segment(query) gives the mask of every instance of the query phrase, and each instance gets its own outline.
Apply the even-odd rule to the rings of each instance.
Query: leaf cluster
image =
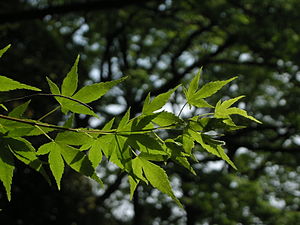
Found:
[[[43,95],[52,95],[60,105],[39,120],[25,119],[23,115],[29,105],[30,101],[18,106],[9,112],[4,103],[0,104],[6,114],[0,114],[0,179],[5,187],[8,199],[11,200],[11,188],[16,159],[20,161],[42,174],[49,183],[54,179],[59,190],[61,186],[61,182],[66,166],[94,180],[103,185],[95,170],[105,158],[113,163],[127,173],[130,186],[130,192],[131,198],[137,186],[142,183],[151,185],[172,198],[178,205],[183,207],[173,191],[167,175],[163,167],[167,162],[172,161],[188,170],[192,174],[196,174],[190,162],[197,160],[194,154],[197,149],[208,152],[223,159],[231,166],[236,169],[234,164],[227,155],[224,148],[225,143],[210,135],[210,131],[215,131],[220,128],[224,130],[234,130],[242,128],[233,122],[231,115],[239,115],[259,123],[257,119],[248,115],[246,111],[231,106],[244,96],[219,102],[214,106],[207,102],[207,98],[213,95],[225,85],[237,77],[228,80],[211,82],[199,87],[201,71],[194,77],[187,88],[183,87],[186,101],[181,111],[187,105],[199,108],[208,108],[212,111],[205,115],[199,115],[189,118],[182,118],[180,111],[179,115],[161,110],[171,97],[173,93],[179,89],[180,85],[153,98],[148,94],[144,102],[141,115],[130,118],[130,107],[117,125],[114,118],[101,129],[72,128],[74,114],[82,114],[99,117],[88,104],[99,99],[113,87],[123,81],[126,77],[117,80],[92,84],[77,90],[78,80],[77,67],[78,69],[79,55],[70,71],[64,79],[60,87],[48,78],[46,78],[51,92]],[[12,80],[4,76],[0,76],[0,91],[8,91],[18,89],[27,89],[33,91],[41,91],[40,89]],[[40,121],[55,111],[60,109],[62,113],[71,115],[63,126],[45,123]],[[36,148],[25,138],[40,135],[45,135],[49,141]],[[161,131],[176,130],[179,135],[173,139],[165,139],[160,136]],[[0,50],[0,57],[9,47]],[[195,148],[196,143],[201,148]],[[46,171],[51,171],[51,175]]]

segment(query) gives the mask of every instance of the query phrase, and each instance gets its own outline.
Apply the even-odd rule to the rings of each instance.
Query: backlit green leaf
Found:
[[[89,135],[86,133],[79,133],[67,131],[66,132],[62,132],[57,135],[55,139],[56,142],[65,143],[63,144],[72,145],[83,145],[93,141],[93,138]]]
[[[98,139],[93,141],[90,149],[88,155],[88,157],[92,164],[93,168],[96,168],[98,166],[102,159],[102,154],[101,147],[103,143]]]
[[[71,96],[73,95],[77,88],[78,82],[78,74],[77,72],[78,68],[78,64],[80,56],[78,55],[74,64],[71,69],[67,75],[64,79],[62,84],[61,91],[62,95],[67,96]]]
[[[183,123],[183,120],[182,120],[177,116],[172,113],[164,111],[163,112],[157,113],[157,115],[152,121],[160,126],[168,126],[174,124],[174,125],[177,124],[177,125]]]
[[[57,85],[53,82],[47,77],[46,77],[50,90],[52,94],[60,94],[60,91]],[[57,99],[59,99],[58,97]]]
[[[51,142],[49,146],[50,150],[48,161],[49,161],[50,168],[55,179],[58,189],[60,189],[60,184],[61,180],[64,170],[64,162],[62,157],[61,154],[60,146],[54,142]]]
[[[0,50],[0,59],[4,53],[12,46],[10,44],[5,47],[1,49]]]
[[[75,94],[74,93],[73,98],[81,101],[85,103],[89,103],[96,100],[100,98],[105,94],[106,94],[108,90],[109,90],[114,86],[123,81],[123,80],[127,78],[125,77],[118,80],[111,81],[107,82],[98,83],[86,86],[81,89]]]
[[[0,91],[8,91],[18,89],[26,89],[36,91],[41,91],[40,89],[29,85],[23,84],[17,81],[11,79],[4,76],[0,76]]]
[[[61,154],[65,162],[74,170],[82,174],[91,178],[96,181],[101,185],[103,185],[102,181],[101,180],[97,175],[93,166],[87,155],[79,150],[70,146],[62,144],[59,144],[59,145],[61,149]]]
[[[190,83],[188,88],[185,94],[187,100],[191,99],[191,98],[197,90],[199,86],[199,82],[202,71],[202,67],[194,77]]]
[[[239,115],[254,121],[258,123],[262,123],[261,122],[253,117],[248,115],[246,111],[242,109],[234,107],[229,107],[244,96],[240,96],[233,99],[230,99],[223,102],[219,101],[216,106],[215,111],[215,115],[214,113],[215,118],[223,118],[229,120],[228,122],[227,120],[228,125],[234,125],[233,121],[231,121],[230,115]]]
[[[228,83],[237,78],[238,77],[233,77],[233,78],[226,80],[222,81],[218,81],[210,82],[206,84],[199,90],[195,93],[194,93],[193,97],[195,97],[197,99],[201,99],[209,97],[214,94],[218,91],[224,86]]]
[[[180,85],[178,85],[178,86],[172,89],[165,93],[163,93],[157,96],[150,102],[149,101],[149,97],[148,100],[144,103],[143,107],[143,111],[142,109],[143,114],[149,114],[155,111],[160,109],[166,104],[170,97]]]
[[[151,185],[159,190],[163,193],[167,194],[169,196],[182,208],[184,207],[182,205],[176,197],[173,192],[167,175],[165,171],[160,167],[142,158],[138,157],[137,158],[141,161],[142,165],[143,171],[147,180],[148,180]]]

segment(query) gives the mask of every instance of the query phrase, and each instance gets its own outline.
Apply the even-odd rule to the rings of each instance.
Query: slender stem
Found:
[[[58,94],[54,94],[40,93],[36,93],[38,94],[34,94],[26,96],[16,98],[7,100],[2,103],[5,103],[13,101],[20,100],[33,97],[38,96],[50,96],[64,98],[78,103],[90,109],[91,111],[92,109],[92,107],[76,99],[66,96]]]
[[[180,116],[183,110],[187,104],[187,102],[186,102],[181,109],[178,115],[178,118]]]
[[[52,110],[37,120],[40,121],[42,120],[51,114],[53,113],[61,107],[59,106],[58,106]]]
[[[54,142],[54,140],[41,128],[37,125],[34,126],[39,129],[41,132],[42,130],[42,132],[49,140]]]

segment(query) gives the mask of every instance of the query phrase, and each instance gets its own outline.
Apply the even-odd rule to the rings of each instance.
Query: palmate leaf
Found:
[[[41,89],[28,85],[20,83],[20,82],[13,80],[4,76],[0,76],[0,92],[3,91],[7,91],[19,89],[24,89],[36,91],[41,91]]]
[[[2,182],[5,188],[7,197],[10,202],[11,198],[11,188],[13,175],[14,167],[14,162],[12,153],[3,145],[1,138],[0,139],[0,179]]]
[[[179,85],[165,93],[163,93],[157,96],[151,101],[150,100],[150,92],[148,95],[145,101],[143,106],[142,113],[147,115],[155,111],[160,109],[166,104],[170,97],[180,85]]]
[[[86,86],[82,88],[76,93],[71,97],[85,103],[89,103],[96,100],[100,98],[105,94],[106,94],[108,90],[109,90],[114,86],[118,84],[127,78],[127,77],[120,78],[122,79],[107,82],[103,82],[90,85]]]
[[[225,85],[233,80],[237,78],[237,77],[232,78],[227,80],[221,81],[210,82],[206,84],[203,86],[198,90],[199,83],[201,72],[202,74],[202,68],[193,79],[190,84],[187,90],[185,90],[185,95],[187,100],[187,104],[195,106],[199,108],[205,108],[205,107],[209,108],[213,108],[214,107],[204,100],[204,99],[213,95]]]
[[[242,109],[234,107],[229,107],[232,105],[240,99],[244,97],[245,96],[241,96],[221,102],[221,100],[216,104],[214,116],[216,118],[222,118],[227,119],[227,123],[231,121],[230,115],[239,115],[254,121],[258,123],[262,123],[261,122],[253,117],[248,115],[246,111]],[[234,122],[230,123],[232,124]]]

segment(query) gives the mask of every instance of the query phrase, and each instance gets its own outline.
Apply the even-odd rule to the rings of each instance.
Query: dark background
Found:
[[[101,128],[104,122],[114,116],[119,117],[131,105],[132,115],[140,112],[144,97],[150,91],[153,96],[164,92],[180,83],[186,84],[203,65],[202,81],[225,80],[238,74],[239,78],[210,100],[214,104],[219,98],[234,97],[245,93],[246,97],[238,106],[247,109],[249,113],[264,122],[258,126],[247,121],[248,128],[228,134],[223,138],[227,143],[228,154],[238,167],[238,171],[233,171],[218,159],[204,153],[198,154],[199,162],[192,164],[198,175],[194,176],[170,163],[167,167],[168,174],[179,198],[186,208],[182,211],[166,196],[146,186],[139,186],[133,200],[129,202],[129,189],[126,176],[113,165],[103,161],[98,168],[105,183],[104,190],[84,177],[69,171],[63,176],[61,192],[49,186],[40,175],[20,164],[15,172],[12,190],[12,201],[8,203],[2,185],[0,189],[0,223],[4,225],[24,224],[28,225],[45,224],[87,225],[98,224],[131,224],[136,225],[185,224],[189,225],[210,224],[268,224],[272,225],[297,224],[300,220],[300,178],[299,174],[300,126],[300,19],[299,15],[300,5],[298,0],[149,0],[145,1],[131,0],[52,0],[12,0],[0,2],[0,48],[12,43],[11,49],[0,59],[0,74],[40,88],[48,92],[45,76],[60,84],[76,58],[77,54],[81,55],[79,70],[80,85],[96,82],[117,79],[125,75],[130,76],[127,80],[98,101],[91,104],[101,118],[100,122],[88,117],[76,117],[76,126],[82,127],[91,126]],[[27,117],[38,118],[53,108],[55,101],[44,97],[34,97],[27,113]],[[178,112],[183,102],[182,93],[177,92],[168,108]],[[31,94],[27,91],[14,91],[9,96],[4,93],[0,96],[1,101],[12,97]],[[47,118],[47,122],[56,123],[64,118],[57,113]],[[43,142],[42,138],[32,140],[37,147]],[[23,101],[17,101],[7,105],[11,109]]]

